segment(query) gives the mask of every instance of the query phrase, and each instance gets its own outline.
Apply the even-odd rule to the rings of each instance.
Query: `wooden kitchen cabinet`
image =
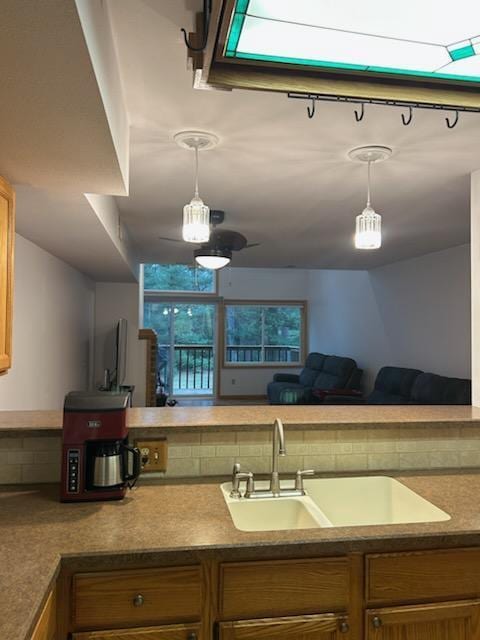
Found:
[[[196,624],[186,625],[179,624],[177,625],[170,625],[159,627],[155,627],[101,631],[86,632],[76,633],[72,635],[72,640],[197,640],[200,635],[200,625]]]
[[[472,600],[463,602],[443,603],[368,610],[366,614],[366,640],[477,640],[480,636],[480,600]]]
[[[322,614],[317,615],[237,621],[220,623],[219,628],[219,640],[346,640],[350,638],[349,627],[346,617],[335,614]]]
[[[48,596],[46,601],[31,637],[31,640],[56,640],[56,616],[57,612],[56,605],[56,595],[54,589]]]
[[[14,207],[15,201],[14,192],[10,184],[4,179],[0,177],[0,374],[4,373],[11,367],[12,361],[13,283],[14,255]]]

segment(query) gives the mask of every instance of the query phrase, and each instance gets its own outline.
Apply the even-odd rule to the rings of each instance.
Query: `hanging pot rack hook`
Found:
[[[307,114],[309,119],[311,119],[314,117],[315,113],[315,99],[313,98],[311,98],[311,107],[307,106]]]
[[[455,118],[452,123],[452,121],[450,121],[449,117],[447,117],[445,118],[447,126],[449,129],[453,129],[458,124],[459,118],[459,114],[458,110],[456,111],[455,112]]]
[[[203,5],[203,37],[200,46],[193,46],[189,41],[187,32],[184,28],[180,28],[183,35],[184,42],[189,51],[197,52],[201,52],[206,48],[208,37],[209,24],[210,20],[211,8],[211,0],[204,0]]]
[[[408,126],[412,121],[413,117],[413,110],[412,106],[409,106],[409,114],[408,119],[402,112],[401,119],[402,117],[402,122],[404,126]]]
[[[356,122],[360,122],[363,120],[365,113],[365,105],[362,101],[361,105],[360,114],[355,108],[355,116]]]

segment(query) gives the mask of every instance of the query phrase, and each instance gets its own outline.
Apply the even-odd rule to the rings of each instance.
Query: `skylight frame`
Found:
[[[265,66],[272,70],[294,68],[300,69],[324,76],[349,77],[355,80],[388,82],[393,80],[396,86],[420,84],[433,87],[443,86],[453,90],[457,89],[476,90],[480,87],[480,76],[475,76],[404,69],[398,69],[391,67],[370,66],[348,63],[282,56],[266,55],[249,52],[238,52],[238,47],[248,10],[250,0],[231,0],[225,4],[230,12],[228,28],[224,28],[223,41],[221,48],[221,57],[224,62],[240,65]],[[471,55],[472,42],[455,50],[455,56],[451,56],[453,62]]]

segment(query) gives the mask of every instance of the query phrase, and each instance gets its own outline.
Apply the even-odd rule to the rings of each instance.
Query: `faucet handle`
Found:
[[[233,467],[232,474],[232,488],[230,494],[231,498],[241,498],[240,487],[240,483],[243,479],[247,481],[245,497],[250,497],[254,491],[254,477],[252,472],[241,472],[241,466],[239,463],[235,463]]]
[[[295,490],[299,491],[304,492],[303,479],[305,477],[311,477],[315,475],[315,471],[313,470],[299,470],[296,472],[295,485]]]

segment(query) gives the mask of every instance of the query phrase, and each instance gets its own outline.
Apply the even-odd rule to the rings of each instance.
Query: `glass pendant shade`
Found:
[[[204,204],[198,195],[195,195],[189,204],[185,205],[183,211],[183,223],[182,232],[183,240],[187,242],[198,243],[203,243],[208,242],[210,235],[210,210],[208,206]]]
[[[198,144],[195,148],[195,191],[194,196],[189,204],[185,205],[183,211],[183,217],[182,236],[184,241],[194,243],[207,243],[210,237],[210,209],[202,200],[199,195],[198,180]]]
[[[380,248],[382,239],[381,232],[381,215],[375,212],[375,210],[368,204],[361,214],[356,217],[355,247],[358,249],[366,249],[368,250]]]

